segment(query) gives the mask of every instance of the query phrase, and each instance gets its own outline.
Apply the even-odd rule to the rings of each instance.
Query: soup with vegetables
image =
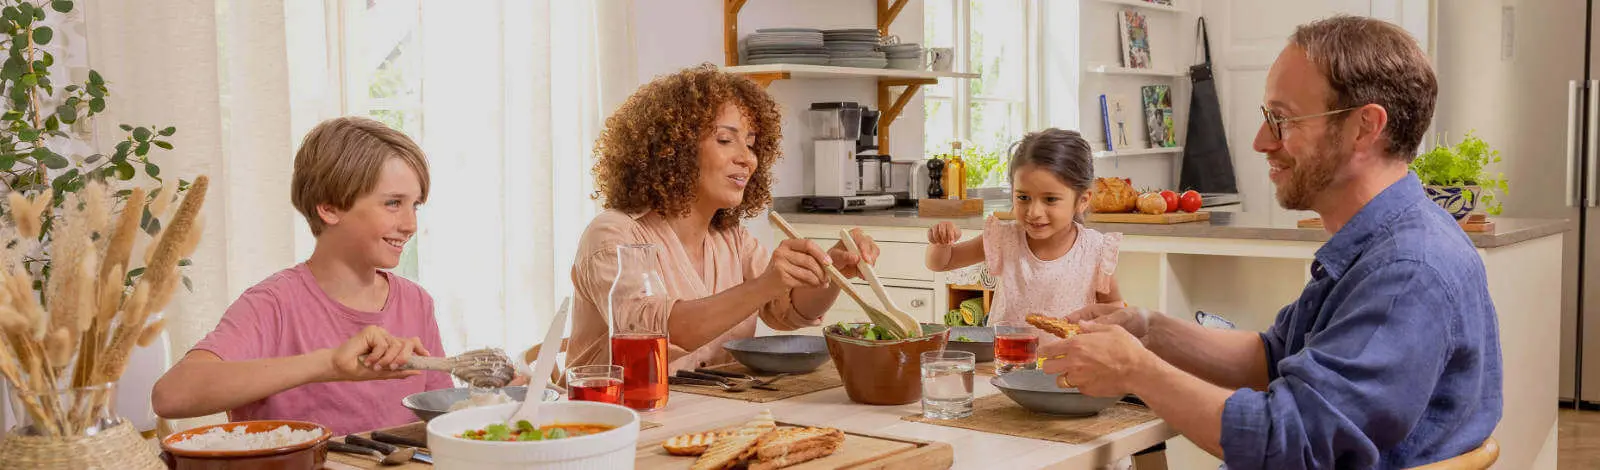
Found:
[[[519,419],[513,427],[502,424],[492,424],[480,429],[469,430],[456,437],[472,440],[513,442],[520,441],[537,441],[568,438],[594,434],[615,429],[615,426],[596,424],[586,424],[572,423],[566,424],[556,423],[545,426],[541,428],[533,426],[529,421]]]

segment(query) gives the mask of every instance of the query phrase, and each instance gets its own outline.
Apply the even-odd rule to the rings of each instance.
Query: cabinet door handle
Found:
[[[927,304],[923,299],[913,299],[909,304],[914,308],[920,308]]]

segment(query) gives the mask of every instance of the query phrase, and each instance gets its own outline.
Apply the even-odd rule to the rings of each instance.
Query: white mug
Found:
[[[942,47],[940,48],[928,48],[924,50],[925,59],[928,69],[937,72],[947,72],[951,71],[953,63],[953,48]]]

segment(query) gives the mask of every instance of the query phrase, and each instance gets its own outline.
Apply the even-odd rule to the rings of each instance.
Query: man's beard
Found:
[[[1338,143],[1342,140],[1339,126],[1330,126],[1328,132],[1314,154],[1308,158],[1292,158],[1288,182],[1276,187],[1276,197],[1282,207],[1289,210],[1310,210],[1316,198],[1332,185],[1338,173],[1350,159],[1349,152],[1340,153]]]

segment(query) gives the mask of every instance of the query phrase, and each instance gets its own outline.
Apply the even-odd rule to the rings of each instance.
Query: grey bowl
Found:
[[[738,362],[755,371],[774,373],[805,373],[814,370],[830,359],[825,339],[820,336],[798,335],[775,335],[739,339],[727,342],[723,346]]]
[[[970,352],[974,354],[976,362],[989,362],[994,360],[994,328],[975,326],[958,326],[952,328],[945,349]],[[964,337],[973,341],[957,341],[958,337]]]
[[[1117,402],[1120,397],[1091,397],[1080,393],[1074,388],[1059,388],[1056,384],[1056,377],[1036,369],[1013,371],[990,379],[991,384],[1002,391],[1006,396],[1024,408],[1036,413],[1070,416],[1087,416],[1095,414]]]
[[[417,393],[407,396],[402,400],[402,404],[409,409],[420,419],[425,422],[448,412],[449,407],[455,403],[469,398],[469,388],[450,388]],[[520,402],[525,399],[527,386],[511,386],[500,389],[509,397]],[[554,390],[544,389],[543,402],[554,402],[559,400],[560,394]]]

